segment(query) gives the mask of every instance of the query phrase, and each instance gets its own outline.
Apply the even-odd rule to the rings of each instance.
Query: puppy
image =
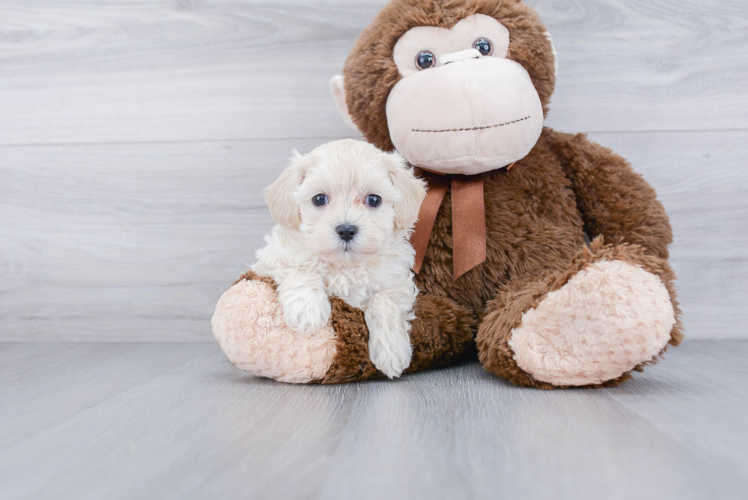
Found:
[[[278,284],[278,298],[287,324],[301,333],[311,333],[328,324],[331,315],[330,296],[334,296],[363,311],[369,332],[369,356],[374,365],[389,378],[398,377],[410,364],[412,351],[409,335],[412,312],[418,291],[413,279],[414,250],[408,241],[426,191],[424,182],[416,178],[399,153],[386,154],[366,142],[343,140],[324,144],[304,157],[297,153],[280,177],[266,189],[265,196],[273,218],[278,223],[265,238],[267,245],[257,252],[257,260],[251,269],[259,275],[273,278]]]

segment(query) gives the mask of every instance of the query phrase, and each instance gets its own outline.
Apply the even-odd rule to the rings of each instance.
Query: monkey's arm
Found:
[[[651,254],[664,259],[668,259],[668,246],[672,241],[672,230],[663,206],[657,199],[654,189],[638,174],[634,172],[628,162],[608,149],[590,141],[584,134],[575,135],[551,132],[549,136],[552,146],[560,158],[567,177],[571,180],[579,209],[582,214],[586,229],[591,239],[599,235],[604,236],[606,243],[628,243],[641,245]]]

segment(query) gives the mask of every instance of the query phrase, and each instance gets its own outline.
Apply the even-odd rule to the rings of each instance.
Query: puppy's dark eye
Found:
[[[489,39],[483,38],[478,38],[473,44],[473,48],[477,49],[483,56],[487,56],[491,55],[493,50],[493,46]]]
[[[428,51],[421,51],[416,58],[416,65],[419,70],[423,70],[431,68],[436,65],[436,56],[432,52]]]
[[[371,207],[375,208],[381,205],[382,200],[380,196],[374,194],[370,195],[366,198],[366,204]]]
[[[318,207],[325,206],[328,202],[328,197],[324,194],[316,194],[312,199],[313,204]]]

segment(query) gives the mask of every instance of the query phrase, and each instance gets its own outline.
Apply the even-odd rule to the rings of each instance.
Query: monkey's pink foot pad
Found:
[[[560,289],[550,293],[537,307],[524,313],[521,324],[513,330],[509,344],[515,354],[514,358],[519,366],[538,380],[562,386],[598,384],[618,377],[642,363],[651,360],[660,353],[667,343],[676,320],[674,310],[668,291],[658,277],[636,266],[620,261],[601,261],[586,267]]]
[[[311,334],[299,333],[287,326],[283,319],[283,311],[273,287],[261,281],[245,280],[237,283],[224,293],[218,302],[212,320],[213,332],[221,348],[230,361],[238,367],[252,374],[290,383],[305,383],[323,378],[331,366],[336,350],[336,338],[333,328],[329,325]]]

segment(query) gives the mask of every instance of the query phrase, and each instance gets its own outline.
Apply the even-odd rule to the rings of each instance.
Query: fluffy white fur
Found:
[[[329,297],[335,296],[364,311],[369,334],[369,356],[374,365],[390,378],[399,376],[410,364],[412,351],[409,335],[413,307],[418,291],[413,280],[414,251],[408,240],[425,194],[425,184],[416,177],[400,155],[384,153],[367,143],[349,140],[326,143],[305,156],[296,155],[289,166],[266,191],[266,200],[277,224],[265,238],[267,245],[257,252],[257,262],[251,267],[257,274],[273,278],[278,284],[278,298],[282,306],[286,323],[301,334],[310,334],[328,325],[331,312]],[[354,225],[359,229],[351,241],[344,242],[335,229],[342,224]],[[329,201],[324,207],[315,206],[312,200],[318,194],[325,194]],[[375,208],[365,204],[369,194],[381,197],[381,205]]]

